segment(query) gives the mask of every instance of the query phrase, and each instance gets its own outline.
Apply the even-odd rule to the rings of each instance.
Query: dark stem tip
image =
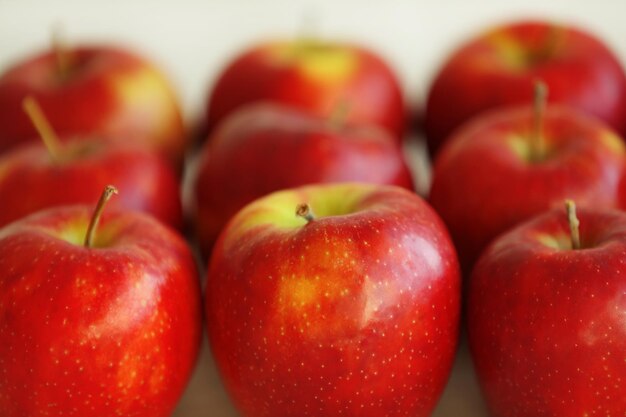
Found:
[[[307,203],[302,203],[297,205],[295,214],[299,217],[303,218],[309,222],[314,221],[315,217],[310,207]]]

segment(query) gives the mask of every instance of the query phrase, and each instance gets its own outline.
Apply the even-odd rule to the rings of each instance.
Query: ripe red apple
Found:
[[[153,151],[132,143],[108,142],[95,137],[87,138],[72,138],[62,142],[47,127],[42,132],[49,149],[41,142],[18,146],[0,155],[0,200],[2,204],[0,211],[0,227],[36,211],[57,205],[80,204],[91,204],[96,201],[101,191],[107,184],[114,183],[119,187],[120,196],[112,201],[112,206],[122,208],[148,212],[163,222],[177,229],[182,229],[182,212],[179,187],[177,174],[165,159]],[[28,101],[31,106],[36,106],[36,102]]]
[[[348,120],[353,122],[379,125],[387,129],[400,141],[406,128],[406,110],[398,80],[386,63],[373,52],[357,45],[328,41],[301,39],[299,40],[266,42],[252,47],[234,58],[221,73],[208,97],[207,110],[207,120],[211,130],[230,113],[242,105],[258,101],[275,101],[296,107],[322,117],[328,117],[338,105],[343,103],[348,106]]]
[[[525,21],[503,25],[479,35],[462,46],[450,56],[436,75],[427,98],[425,121],[426,136],[431,154],[436,154],[442,143],[464,122],[486,110],[509,105],[520,104],[530,101],[531,95],[527,85],[534,79],[542,79],[550,87],[550,101],[574,107],[602,119],[622,135],[626,135],[626,75],[619,61],[603,42],[592,35],[570,25],[537,21]]]
[[[340,120],[331,120],[308,114],[296,109],[277,104],[259,103],[245,106],[228,117],[205,144],[202,150],[195,182],[196,209],[196,223],[200,244],[207,259],[214,242],[225,223],[240,209],[255,199],[274,191],[312,183],[355,181],[394,185],[413,189],[412,178],[397,142],[384,130],[376,127],[346,123]]]
[[[477,374],[492,417],[539,417],[622,416],[626,408],[625,384],[626,378],[626,266],[623,259],[626,249],[626,213],[611,210],[581,209],[579,214],[580,222],[579,249],[575,245],[575,218],[570,226],[562,210],[554,210],[523,224],[495,240],[481,257],[473,272],[469,286],[468,313],[468,336]],[[572,240],[568,230],[572,225],[574,229]]]
[[[187,141],[178,103],[168,80],[150,63],[131,52],[118,47],[98,45],[87,45],[65,50],[48,51],[28,57],[13,66],[0,75],[0,153],[16,145],[37,138],[37,133],[22,110],[21,103],[26,96],[33,96],[39,103],[61,137],[101,135],[110,139],[131,140],[161,152],[179,167],[182,162]]]
[[[196,360],[201,334],[201,308],[196,266],[189,248],[180,236],[151,217],[138,212],[112,210],[103,214],[100,223],[90,219],[92,209],[86,206],[68,206],[40,212],[0,229],[0,414],[4,417],[49,416],[112,416],[169,417],[185,387]]]
[[[465,272],[469,272],[474,262],[489,242],[498,235],[524,220],[544,211],[570,197],[582,205],[617,206],[619,199],[619,186],[624,167],[626,152],[621,138],[600,121],[577,111],[556,105],[547,106],[541,122],[531,105],[512,109],[497,110],[478,116],[458,130],[441,151],[435,162],[430,197],[431,203],[449,227]]]
[[[206,314],[211,347],[226,387],[243,417],[357,416],[361,417],[400,416],[424,417],[430,414],[448,378],[457,345],[460,296],[459,270],[454,249],[443,224],[433,210],[415,194],[398,187],[350,183],[311,186],[277,192],[253,202],[236,215],[221,234],[211,259],[206,290]]]
[[[100,190],[108,183],[119,183],[120,197],[112,202],[112,206],[149,213],[164,223],[178,229],[182,229],[182,211],[177,176],[170,164],[159,155],[142,147],[121,144],[106,144],[96,140],[76,140],[65,143],[62,160],[54,161],[42,144],[27,144],[7,152],[0,157],[0,200],[2,204],[0,211],[0,226],[4,225],[41,209],[58,205],[88,203],[97,199]]]

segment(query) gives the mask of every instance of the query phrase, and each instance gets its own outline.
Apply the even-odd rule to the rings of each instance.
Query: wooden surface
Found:
[[[205,341],[196,371],[173,417],[237,417],[238,415],[221,385],[218,374]],[[469,353],[466,346],[462,344],[457,355],[455,366],[445,391],[437,408],[432,417],[488,417],[481,399],[471,364]]]

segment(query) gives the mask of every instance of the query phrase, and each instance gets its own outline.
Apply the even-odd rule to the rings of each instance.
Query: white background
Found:
[[[352,41],[369,46],[389,61],[402,82],[407,100],[422,104],[428,85],[442,61],[454,46],[492,24],[528,17],[544,18],[573,23],[592,32],[606,41],[622,61],[626,62],[626,0],[581,0],[559,1],[537,0],[495,1],[441,0],[437,3],[416,0],[410,1],[323,0],[311,1],[281,0],[265,1],[243,0],[187,0],[167,1],[145,0],[130,1],[118,0],[95,1],[83,0],[0,0],[0,73],[20,58],[47,47],[53,27],[62,25],[69,44],[87,41],[112,42],[127,46],[152,59],[169,74],[179,93],[186,117],[194,120],[203,110],[205,96],[217,73],[231,57],[244,47],[264,38],[296,36],[304,31],[324,37]],[[198,371],[177,412],[176,417],[199,416],[227,417],[235,414],[219,383],[206,348]],[[484,417],[486,413],[480,401],[466,349],[462,347],[452,380],[435,417]]]

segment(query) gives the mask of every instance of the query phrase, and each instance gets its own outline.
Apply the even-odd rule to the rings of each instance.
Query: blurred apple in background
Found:
[[[0,199],[2,206],[0,213],[0,226],[44,208],[60,205],[87,203],[96,200],[101,189],[108,183],[114,182],[119,185],[120,196],[110,204],[114,207],[147,212],[173,228],[182,229],[182,212],[179,186],[176,174],[170,164],[159,155],[136,145],[114,144],[105,144],[101,141],[82,139],[65,143],[63,153],[59,160],[53,160],[44,146],[40,144],[22,145],[0,156]]]
[[[531,93],[527,86],[535,79],[543,79],[550,89],[550,101],[567,105],[591,114],[603,120],[622,135],[626,134],[626,76],[623,68],[615,55],[602,42],[591,35],[570,25],[537,21],[524,21],[505,25],[490,30],[466,43],[453,53],[436,75],[427,98],[425,121],[425,129],[430,153],[435,155],[445,140],[464,122],[483,111],[502,106],[524,103],[531,101]]]
[[[33,96],[38,102],[61,137],[101,135],[110,139],[133,141],[160,152],[180,169],[187,146],[188,139],[183,125],[179,105],[169,81],[150,63],[131,52],[118,47],[98,45],[68,48],[58,47],[54,50],[26,57],[0,75],[0,153],[14,146],[37,138],[37,133],[22,110],[21,103],[26,96]]]
[[[185,388],[196,361],[201,338],[201,299],[196,267],[191,251],[180,236],[151,217],[139,212],[108,210],[101,216],[103,198],[95,211],[87,205],[48,209],[13,223],[0,230],[0,414],[4,417],[45,416],[112,416],[169,417]]]
[[[449,228],[457,248],[464,272],[469,272],[472,265],[485,247],[493,238],[520,222],[546,210],[555,204],[561,204],[565,198],[574,198],[580,205],[607,206],[618,206],[620,181],[624,171],[626,152],[622,139],[603,122],[572,109],[557,105],[550,105],[543,110],[544,100],[538,97],[538,102],[533,106],[491,111],[477,116],[458,130],[445,145],[435,160],[430,201]]]
[[[258,103],[245,106],[228,116],[205,144],[201,152],[194,188],[196,203],[196,223],[200,245],[207,258],[217,235],[231,216],[248,203],[268,193],[282,189],[307,184],[352,181],[396,185],[411,189],[413,185],[411,175],[404,160],[400,146],[386,130],[375,126],[352,123],[342,120],[342,114],[337,114],[335,118],[324,118],[306,113],[297,109],[273,103]]]
[[[20,145],[0,155],[0,199],[2,206],[0,213],[0,226],[45,208],[59,205],[78,204],[92,204],[106,185],[112,183],[118,184],[119,196],[111,202],[111,206],[148,212],[161,221],[175,228],[182,229],[182,213],[180,192],[177,175],[168,162],[158,153],[133,143],[111,142],[103,141],[101,137],[77,137],[61,142],[48,126],[43,126],[44,142]],[[38,123],[46,123],[35,101],[27,98],[26,106]]]
[[[230,113],[243,105],[258,101],[274,101],[299,108],[321,117],[328,117],[338,105],[345,104],[348,108],[348,121],[358,123],[375,124],[387,129],[399,140],[403,137],[407,124],[407,111],[397,78],[388,65],[373,52],[356,45],[304,38],[296,40],[268,42],[255,46],[235,57],[224,69],[209,94],[207,106],[207,120],[211,131]]]
[[[244,417],[358,416],[362,417],[399,416],[425,417],[430,415],[447,381],[457,347],[460,301],[460,280],[457,258],[445,227],[434,211],[417,195],[399,187],[352,183],[310,186],[278,192],[255,201],[239,212],[222,232],[211,259],[206,290],[206,313],[211,348],[226,387]]]
[[[579,231],[576,231],[578,218],[573,217],[570,225],[564,210],[558,209],[534,219],[496,239],[481,257],[474,270],[469,285],[468,316],[468,333],[471,351],[484,395],[493,417],[539,417],[622,416],[626,408],[625,384],[626,378],[626,329],[624,320],[626,312],[626,266],[623,259],[626,249],[626,214],[617,211],[592,209],[579,209]]]

